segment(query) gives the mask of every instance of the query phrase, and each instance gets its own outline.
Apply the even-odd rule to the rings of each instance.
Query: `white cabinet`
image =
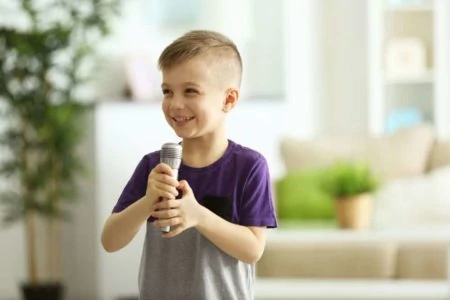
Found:
[[[369,128],[372,133],[379,134],[395,131],[399,128],[410,126],[417,123],[428,122],[435,125],[439,138],[450,137],[450,0],[369,0],[368,11],[368,59],[369,81]]]

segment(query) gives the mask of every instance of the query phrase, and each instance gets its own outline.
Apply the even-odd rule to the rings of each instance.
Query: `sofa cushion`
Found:
[[[319,170],[304,170],[290,172],[276,182],[276,201],[277,215],[280,219],[287,220],[301,220],[322,219],[320,220],[334,219],[334,199],[321,188],[320,181],[323,172]]]
[[[417,127],[400,130],[396,134],[386,135],[382,137],[369,139],[368,144],[368,153],[369,161],[375,173],[379,175],[382,179],[388,180],[398,178],[415,176],[423,174],[426,170],[428,164],[429,156],[431,152],[435,138],[434,132],[432,127],[427,125],[417,126]]]
[[[315,278],[371,278],[375,279],[390,278],[395,274],[395,267],[396,247],[393,243],[387,242],[377,242],[352,242],[348,243],[336,242],[305,243],[299,242],[279,242],[267,244],[263,255],[257,265],[257,275],[261,277],[292,277]]]
[[[367,146],[365,137],[342,137],[326,136],[313,139],[302,139],[291,137],[285,137],[281,139],[280,146],[281,154],[287,171],[292,171],[327,167],[332,164],[337,160],[353,160],[355,159],[362,160],[366,159]]]
[[[447,279],[447,262],[448,244],[443,242],[411,243],[404,243],[399,246],[398,252],[396,277],[400,279]]]
[[[435,169],[425,175],[406,178],[396,179],[383,185],[374,195],[374,205],[373,222],[372,224],[374,228],[403,228],[434,225],[445,226],[450,226],[450,165],[447,166]]]
[[[409,176],[419,175],[425,172],[434,141],[434,132],[432,127],[428,125],[422,125],[411,128],[408,128],[400,130],[393,134],[376,137],[349,136],[345,137],[320,137],[315,139],[303,140],[291,137],[284,137],[281,141],[280,148],[282,157],[287,171],[311,168],[319,168],[328,166],[338,160],[361,161],[369,163],[375,173],[383,180],[387,180]]]

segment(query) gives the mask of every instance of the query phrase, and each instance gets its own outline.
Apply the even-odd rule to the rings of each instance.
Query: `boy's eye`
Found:
[[[191,94],[198,93],[197,90],[191,88],[187,88],[185,91],[185,93]]]
[[[166,95],[170,93],[170,90],[168,89],[162,89],[163,96],[164,95]]]

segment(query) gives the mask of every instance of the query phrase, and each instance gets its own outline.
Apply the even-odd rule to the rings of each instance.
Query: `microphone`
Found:
[[[173,178],[178,179],[178,171],[181,164],[182,156],[182,147],[180,144],[176,143],[165,143],[162,147],[160,153],[160,162],[169,165],[172,169],[173,170],[172,174]],[[170,226],[166,226],[161,228],[162,233],[163,232],[169,232],[170,230]]]

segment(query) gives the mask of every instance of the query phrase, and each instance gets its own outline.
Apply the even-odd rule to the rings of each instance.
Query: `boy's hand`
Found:
[[[146,198],[150,200],[150,202],[153,206],[161,200],[159,199],[175,199],[178,194],[177,188],[179,184],[177,180],[172,177],[172,168],[166,164],[160,163],[154,168],[153,168],[148,177],[146,193]]]
[[[158,227],[172,226],[172,230],[168,233],[164,233],[162,237],[174,237],[187,229],[195,226],[198,224],[202,210],[202,206],[197,201],[192,190],[186,181],[182,179],[178,188],[182,191],[183,197],[178,200],[173,199],[169,200],[165,200],[157,203],[151,215],[159,219],[153,222]]]

